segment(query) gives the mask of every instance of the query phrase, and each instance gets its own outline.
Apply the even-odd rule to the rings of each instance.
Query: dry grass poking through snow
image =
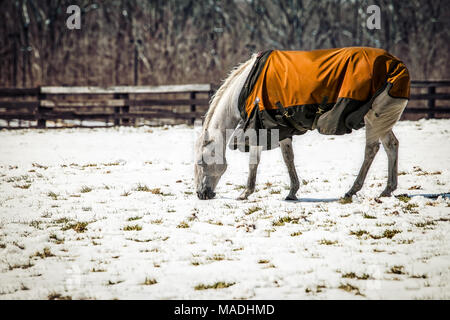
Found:
[[[395,197],[378,199],[386,179],[386,157],[380,149],[361,194],[351,199],[338,200],[352,184],[363,156],[364,132],[359,131],[352,135],[332,138],[313,133],[294,138],[297,168],[302,181],[299,202],[282,201],[289,187],[288,177],[278,150],[263,153],[258,175],[257,191],[246,201],[234,201],[242,190],[247,171],[247,155],[232,151],[228,156],[229,168],[218,187],[216,200],[201,201],[196,198],[192,182],[193,129],[184,126],[169,128],[145,128],[41,130],[1,131],[2,151],[0,161],[0,299],[131,299],[135,298],[168,299],[213,299],[384,298],[415,298],[450,299],[450,202],[449,198],[426,199],[423,194],[448,192],[450,185],[450,150],[441,142],[450,140],[448,119],[414,122],[401,122],[395,131],[400,141],[399,186]]]

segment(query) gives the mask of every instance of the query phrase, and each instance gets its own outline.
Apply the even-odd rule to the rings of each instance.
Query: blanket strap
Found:
[[[302,132],[306,130],[306,129],[297,124],[295,120],[292,119],[292,115],[290,115],[287,109],[282,105],[280,101],[279,100],[276,104],[277,108],[278,107],[282,114],[282,118],[295,129]]]
[[[318,109],[315,115],[314,122],[313,120],[312,128],[310,129],[314,130],[316,129],[318,120],[321,115],[322,115],[325,110],[326,104],[328,100],[328,97],[326,96],[325,95],[321,103],[318,107]]]

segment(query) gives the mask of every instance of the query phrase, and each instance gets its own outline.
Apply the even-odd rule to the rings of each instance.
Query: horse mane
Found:
[[[250,59],[240,64],[230,71],[227,78],[223,82],[222,84],[212,97],[210,101],[210,106],[205,116],[205,120],[203,125],[204,131],[208,126],[210,121],[221,99],[225,93],[231,86],[234,82],[234,81],[246,68],[256,58],[257,54],[253,54]]]

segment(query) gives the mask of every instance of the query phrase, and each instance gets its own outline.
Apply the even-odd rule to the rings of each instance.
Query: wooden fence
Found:
[[[100,121],[102,126],[115,125],[134,125],[146,120],[153,121],[157,119],[174,120],[191,123],[206,113],[213,86],[209,84],[189,84],[187,85],[141,86],[118,86],[105,88],[97,87],[54,87],[46,86],[35,88],[0,88],[0,121],[4,121],[0,127],[10,127],[11,121],[16,122],[15,127],[21,126],[25,120],[27,127],[45,128],[51,122],[73,121],[71,125],[82,126],[84,121]],[[447,102],[450,98],[450,81],[413,81],[411,85],[411,100],[405,111],[405,116],[416,114],[415,118],[426,117],[430,118],[441,117],[450,118],[450,107]]]
[[[11,120],[30,120],[35,122],[37,127],[42,128],[46,127],[49,121],[72,120],[79,120],[81,127],[84,120],[94,120],[103,122],[107,125],[126,125],[135,124],[137,120],[173,119],[191,123],[202,116],[207,109],[212,92],[210,84],[189,84],[187,85],[146,86],[118,86],[105,88],[97,87],[55,87],[45,86],[37,88],[0,88],[0,119],[7,120],[8,127]]]

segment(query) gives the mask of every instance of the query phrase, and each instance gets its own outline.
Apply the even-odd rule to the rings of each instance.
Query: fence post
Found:
[[[122,108],[122,113],[126,115],[130,114],[129,113],[130,107],[128,103],[129,98],[129,94],[122,94],[122,100],[123,98],[126,102],[125,106],[123,107]],[[129,125],[130,123],[130,119],[128,117],[124,118],[126,117],[122,118],[122,125]]]
[[[120,112],[121,107],[114,107],[114,126],[119,126],[120,124],[120,116],[119,118]],[[115,99],[120,99],[120,94],[114,94],[113,97]]]
[[[39,87],[38,99],[37,118],[37,127],[40,128],[46,128],[46,120],[44,114],[44,110],[45,110],[41,105],[41,101],[45,99],[46,99],[46,95],[41,93],[41,89]]]
[[[428,102],[428,106],[429,110],[428,114],[428,118],[434,118],[435,116],[434,109],[435,111],[435,98],[433,97],[429,97]],[[428,94],[433,95],[436,93],[436,88],[435,86],[431,86],[429,87],[428,88]]]
[[[196,105],[194,102],[192,105],[191,103],[190,110],[192,112],[196,112]],[[196,92],[191,92],[190,95],[190,99],[195,100],[196,98]],[[194,115],[191,119],[190,123],[193,125],[194,125],[195,121],[195,117]]]

